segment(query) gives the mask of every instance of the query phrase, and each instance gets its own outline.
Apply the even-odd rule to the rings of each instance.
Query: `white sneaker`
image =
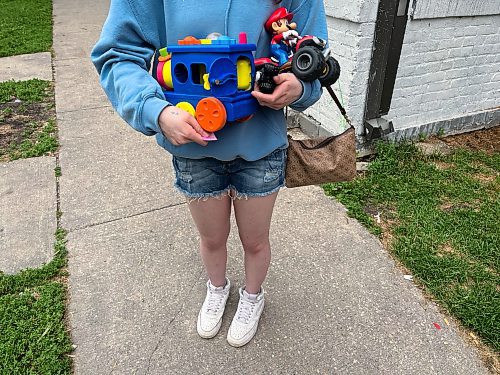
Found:
[[[228,298],[230,289],[230,282],[226,277],[226,285],[223,287],[215,287],[210,283],[210,279],[207,283],[207,294],[198,316],[197,323],[197,333],[203,338],[212,338],[217,334],[221,326],[223,313],[224,313],[226,302]]]
[[[241,288],[239,290],[240,298],[237,310],[229,329],[227,337],[227,340],[229,344],[235,347],[240,347],[248,343],[254,336],[257,330],[259,320],[264,307],[264,290],[262,287],[260,292],[255,299],[252,299],[246,291]]]

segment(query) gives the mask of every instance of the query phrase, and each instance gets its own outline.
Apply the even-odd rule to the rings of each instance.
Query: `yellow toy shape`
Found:
[[[169,89],[173,89],[173,84],[171,70],[171,59],[169,59],[165,62],[162,73],[165,84]]]
[[[203,74],[203,88],[206,90],[210,90],[209,76],[208,72],[207,74]]]
[[[189,113],[194,117],[196,112],[194,107],[188,102],[180,102],[175,106],[177,107],[184,110]]]
[[[237,86],[239,90],[247,90],[251,89],[251,84],[252,80],[251,73],[251,66],[250,61],[246,58],[241,58],[237,60]]]

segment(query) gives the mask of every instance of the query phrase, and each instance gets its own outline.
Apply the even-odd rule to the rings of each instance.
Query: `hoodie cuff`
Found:
[[[302,110],[306,108],[307,108],[307,101],[311,95],[312,91],[312,84],[309,82],[305,82],[301,80],[299,80],[302,86],[302,94],[297,100],[290,104],[290,107],[296,110]]]
[[[164,108],[171,104],[167,101],[159,98],[155,96],[153,96],[145,100],[143,107],[142,116],[142,122],[145,129],[151,134],[162,133],[161,129],[159,125],[159,117]]]

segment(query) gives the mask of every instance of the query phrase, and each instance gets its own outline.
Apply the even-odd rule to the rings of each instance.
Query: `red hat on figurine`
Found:
[[[289,21],[291,21],[293,17],[293,13],[289,13],[287,9],[285,7],[281,7],[279,8],[273,12],[266,22],[264,26],[267,31],[272,31],[272,23],[277,21],[281,19],[286,19]]]

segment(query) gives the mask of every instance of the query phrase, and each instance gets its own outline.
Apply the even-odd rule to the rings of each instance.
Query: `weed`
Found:
[[[22,158],[26,158],[39,156],[56,151],[58,147],[58,142],[56,138],[56,129],[54,120],[49,120],[49,122],[37,133],[35,137],[31,137],[34,133],[36,129],[36,124],[29,124],[23,134],[23,141],[19,143],[12,143],[9,149],[9,154],[10,160],[14,160]]]
[[[13,109],[9,107],[6,108],[1,110],[0,111],[1,115],[4,117],[11,115],[13,113]]]

